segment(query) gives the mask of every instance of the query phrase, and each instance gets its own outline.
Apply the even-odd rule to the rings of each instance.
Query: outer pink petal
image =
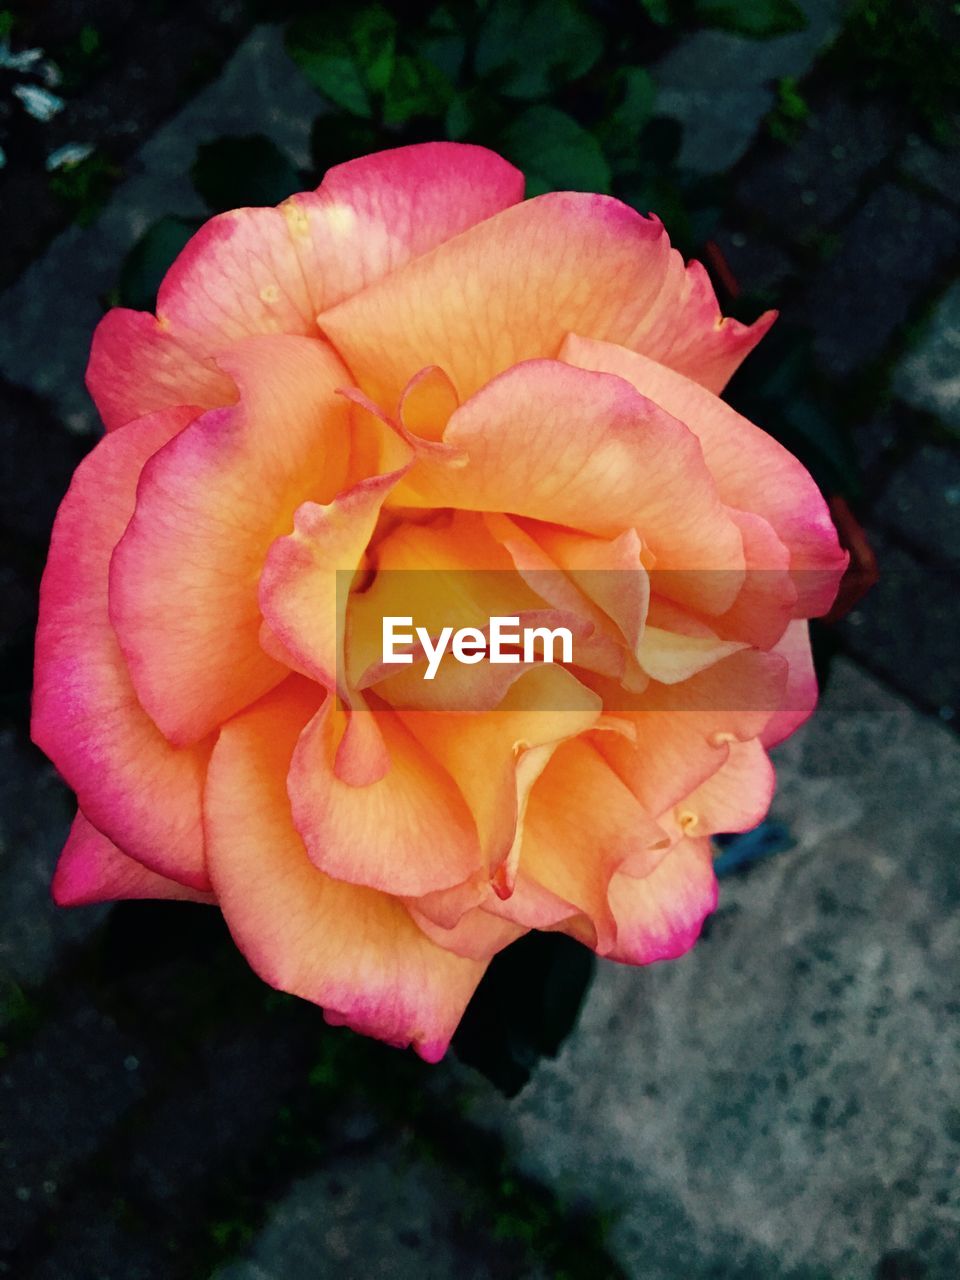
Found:
[[[769,721],[760,737],[765,747],[773,747],[788,737],[809,718],[815,708],[818,697],[818,685],[813,662],[808,623],[803,620],[794,620],[772,652],[786,659],[789,665],[787,684],[781,708]]]
[[[209,746],[205,743],[184,751],[173,748],[139,704],[108,616],[107,587],[110,555],[133,510],[137,480],[145,461],[189,423],[197,410],[181,409],[156,413],[101,441],[78,469],[57,517],[41,588],[33,708],[32,735],[74,789],[84,812],[111,840],[158,873],[201,889],[209,887],[204,868],[200,802]]]
[[[421,1057],[434,1062],[441,1057],[485,966],[482,962],[462,958],[428,940],[401,903],[378,891],[337,882],[313,866],[291,821],[285,778],[297,737],[316,708],[315,694],[296,678],[224,727],[211,763],[205,806],[212,876],[221,908],[236,941],[258,974],[273,986],[322,1004],[328,1020],[398,1045],[412,1044]]]
[[[157,315],[159,322],[198,355],[213,356],[241,338],[262,334],[286,334],[315,335],[314,313],[299,259],[289,234],[283,208],[245,208],[222,213],[206,222],[184,248],[163,280],[157,299]]]
[[[686,375],[710,390],[719,394],[743,360],[769,330],[776,318],[776,312],[768,311],[751,325],[723,317],[707,272],[700,262],[692,261],[684,268],[680,255],[673,251],[662,287],[648,318],[628,337],[618,341]]]
[[[190,241],[166,275],[158,296],[158,321],[148,314],[119,310],[108,313],[97,330],[87,374],[89,388],[109,430],[157,408],[186,404],[215,407],[235,399],[230,383],[208,360],[244,336],[277,333],[316,335],[316,314],[460,232],[523,198],[523,176],[509,164],[484,148],[451,143],[429,143],[379,153],[330,169],[318,191],[296,195],[278,208],[240,209],[211,218]]]
[[[572,335],[563,346],[562,358],[579,367],[618,374],[696,433],[724,504],[763,516],[789,551],[798,598],[794,616],[819,616],[829,610],[849,557],[841,548],[825,500],[804,466],[775,440],[694,381],[657,362],[619,346]]]
[[[409,377],[426,364],[437,363],[451,375],[462,400],[510,365],[535,357],[556,355],[567,333],[574,331],[654,353],[695,375],[700,365],[707,385],[718,388],[768,326],[767,320],[747,331],[733,321],[720,324],[718,309],[700,268],[687,275],[658,220],[644,218],[614,198],[578,193],[553,193],[511,207],[417,259],[320,316],[321,328],[330,335],[362,386],[377,401],[392,408]]]
[[[782,636],[796,609],[798,592],[790,574],[790,554],[767,520],[753,513],[729,508],[730,514],[740,530],[743,541],[746,570],[743,585],[731,609],[718,618],[710,618],[711,624],[719,635],[743,640],[757,647],[768,649]]]
[[[306,498],[329,499],[342,485],[349,449],[349,404],[334,392],[348,377],[330,349],[318,340],[293,337],[248,338],[222,359],[242,388],[239,405],[205,414],[149,461],[139,484],[135,513],[112,558],[109,611],[141,702],[168,738],[179,743],[197,741],[285,677],[286,668],[261,649],[258,577],[270,545],[278,533],[291,527],[294,511]]]
[[[732,604],[742,583],[743,555],[740,532],[719,500],[695,434],[617,377],[584,373],[556,360],[535,360],[516,366],[492,381],[451,415],[443,442],[463,452],[468,463],[455,470],[444,470],[424,459],[397,490],[396,501],[521,515],[609,537],[635,527],[662,569],[692,571],[663,577],[664,591],[710,612],[722,612]]]
[[[108,431],[160,409],[191,405],[204,409],[232,403],[236,398],[236,389],[229,377],[210,360],[198,358],[150,314],[115,307],[99,323],[94,334],[86,375],[87,386]]]
[[[607,953],[609,958],[636,965],[680,957],[692,947],[699,935],[705,919],[717,906],[717,887],[709,839],[682,839],[649,875],[640,878],[622,873],[615,875],[610,887],[610,900],[617,927],[617,945]]]
[[[375,153],[331,168],[316,192],[294,196],[283,206],[317,314],[405,265],[410,261],[523,199],[524,176],[504,159],[484,148],[467,144],[432,142]],[[432,361],[425,359],[410,374]]]
[[[215,904],[214,895],[195,890],[150,870],[124,853],[100,832],[78,811],[58,863],[52,884],[52,895],[59,906],[69,906],[136,898],[173,899]]]

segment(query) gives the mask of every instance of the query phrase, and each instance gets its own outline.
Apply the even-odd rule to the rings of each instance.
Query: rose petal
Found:
[[[723,832],[738,832],[750,830],[764,819],[771,803],[775,785],[774,769],[759,739],[728,743],[726,760],[718,770],[685,798],[677,808],[675,816],[679,826],[688,837],[701,837]]]
[[[393,712],[354,711],[349,716],[350,721],[374,721],[386,750],[388,769],[372,768],[366,786],[354,782],[338,764],[338,752],[346,726],[344,714],[338,711],[332,695],[304,730],[292,758],[288,786],[294,822],[316,867],[340,880],[400,895],[416,896],[460,883],[483,866],[476,827],[463,798],[447,772],[414,738]]]
[[[242,208],[222,213],[208,220],[188,242],[165,276],[157,296],[157,315],[160,326],[172,333],[198,357],[215,356],[242,338],[267,334],[316,335],[315,313],[297,251],[288,231],[288,220],[282,208]]]
[[[523,176],[493,152],[466,144],[427,143],[366,156],[331,169],[318,190],[294,196],[278,208],[245,208],[215,216],[190,240],[165,277],[158,296],[158,320],[146,313],[114,309],[100,322],[87,371],[88,386],[109,430],[155,409],[186,404],[215,407],[236,399],[229,381],[208,359],[246,335],[277,333],[316,335],[316,313],[522,198]]]
[[[760,737],[765,747],[771,747],[786,739],[813,714],[818,698],[818,686],[810,640],[809,624],[804,620],[794,620],[772,651],[788,662],[788,677],[781,707],[769,720]]]
[[[497,377],[456,411],[450,419],[443,441],[465,454],[468,464],[451,471],[421,458],[395,493],[395,502],[512,513],[610,538],[635,527],[661,569],[686,571],[663,575],[663,589],[680,601],[717,613],[731,607],[743,581],[742,535],[721,504],[695,434],[617,377],[586,373],[558,361],[538,360],[522,364]]]
[[[321,314],[319,320],[367,393],[384,405],[393,406],[407,380],[424,365],[436,363],[449,373],[462,400],[512,364],[536,357],[556,355],[567,332],[574,331],[650,352],[719,389],[773,320],[767,316],[750,329],[721,317],[702,267],[685,271],[659,220],[644,218],[618,200],[598,195],[562,192],[541,196],[509,208],[445,243]]]
[[[454,779],[476,823],[487,874],[496,870],[508,857],[522,824],[522,816],[528,793],[558,744],[591,728],[602,711],[601,700],[562,667],[541,664],[525,671],[509,688],[497,708],[478,714],[400,712],[402,721]],[[522,769],[523,760],[536,748],[551,748],[538,759],[536,771]]]
[[[86,384],[107,430],[111,431],[147,413],[186,405],[206,409],[233,403],[236,399],[236,388],[229,377],[211,360],[198,358],[149,313],[115,307],[102,318],[94,333],[86,375]]]
[[[59,906],[73,906],[127,899],[172,899],[215,904],[216,900],[212,894],[195,890],[150,870],[124,853],[86,820],[82,811],[78,811],[58,862],[52,884],[52,895]]]
[[[155,872],[201,890],[209,887],[204,866],[200,803],[209,743],[182,750],[171,747],[139,703],[108,616],[107,584],[111,554],[134,508],[136,486],[143,464],[192,420],[197,410],[179,409],[155,413],[102,440],[79,467],[57,515],[41,588],[31,734],[77,794],[80,805],[91,821],[114,842]]]
[[[533,889],[538,903],[542,894],[569,905],[570,911],[590,923],[589,943],[603,955],[615,942],[615,925],[607,895],[612,875],[627,862],[651,868],[663,855],[670,842],[666,833],[654,823],[590,742],[576,739],[560,746],[533,788],[527,807],[517,880],[518,893],[490,910],[535,928],[545,923],[537,914],[530,918],[523,891]],[[584,937],[579,926],[566,927],[578,937]]]
[[[787,675],[783,656],[748,650],[727,657],[690,679],[671,686],[652,682],[642,693],[632,694],[606,684],[603,691],[606,709],[629,726],[630,736],[610,733],[594,735],[598,750],[651,815],[659,817],[715,774],[728,758],[730,744],[759,736],[782,701]]]
[[[398,1045],[412,1045],[428,1062],[440,1059],[485,966],[437,946],[426,937],[401,903],[374,890],[345,884],[324,875],[310,861],[291,820],[285,780],[297,737],[316,708],[315,692],[296,677],[226,725],[214,751],[204,802],[212,875],[218,899],[233,936],[257,973],[271,985],[323,1005],[328,1020]]]
[[[296,669],[318,680],[325,688],[345,691],[344,640],[350,586],[361,563],[384,501],[402,473],[398,471],[366,479],[324,505],[305,502],[294,514],[294,532],[278,539],[270,546],[259,585],[260,606],[270,631],[270,651]]]
[[[804,466],[774,439],[688,377],[621,346],[571,335],[565,343],[560,357],[579,367],[618,374],[696,433],[722,501],[729,506],[764,517],[790,552],[791,569],[798,594],[795,616],[818,616],[829,610],[848,559],[839,542],[825,500]]]
[[[712,863],[712,852],[709,839],[684,839],[674,846],[649,874],[640,878],[622,872],[614,876],[610,886],[609,897],[617,928],[616,944],[607,954],[608,958],[636,965],[680,957],[691,948],[699,936],[705,919],[717,906],[717,885]]]
[[[311,293],[315,315],[524,198],[524,175],[492,151],[469,144],[431,142],[384,151],[352,160],[329,170],[317,191],[294,196],[283,206]],[[409,371],[410,375],[431,362],[428,357]],[[396,398],[381,403],[392,410]]]
[[[110,578],[110,613],[140,700],[167,737],[178,744],[199,740],[285,677],[287,670],[258,644],[261,618],[257,580],[271,542],[291,525],[295,509],[306,499],[329,500],[342,485],[349,449],[349,404],[334,392],[348,377],[328,346],[316,340],[293,337],[249,338],[221,358],[242,389],[239,405],[205,414],[155,455],[145,467],[137,493],[136,510],[114,554]]]

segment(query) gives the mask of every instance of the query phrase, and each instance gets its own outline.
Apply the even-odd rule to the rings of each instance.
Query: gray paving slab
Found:
[[[69,947],[90,935],[104,918],[105,907],[68,912],[56,907],[51,898],[49,885],[56,859],[64,843],[75,807],[71,796],[51,765],[9,729],[0,732],[0,997],[0,1029],[9,1016],[15,1016],[18,1004],[8,996],[12,988],[32,988],[43,982]]]
[[[888,182],[875,189],[847,223],[836,251],[821,266],[808,293],[803,317],[816,333],[815,351],[827,372],[843,377],[881,357],[888,344],[901,335],[910,310],[944,284],[952,260],[960,249],[960,219],[953,210],[914,191]],[[952,371],[937,346],[938,363],[915,370],[912,383],[921,389],[912,399],[902,389],[900,393],[913,404],[921,397],[948,402]],[[946,326],[934,327],[941,340],[956,329],[956,312],[948,314]],[[952,370],[955,384],[956,366]]]
[[[817,717],[779,753],[780,789],[775,812],[793,831],[794,849],[723,885],[720,909],[706,937],[685,960],[639,971],[603,964],[576,1034],[514,1104],[489,1091],[473,1106],[473,1118],[503,1133],[522,1168],[569,1196],[587,1195],[616,1217],[607,1246],[631,1275],[648,1280],[755,1277],[765,1280],[874,1280],[877,1276],[921,1274],[928,1280],[955,1280],[960,1249],[960,999],[960,742],[841,658]]]
[[[844,0],[799,0],[809,22],[804,31],[760,41],[717,30],[702,30],[681,42],[654,69],[657,86],[657,113],[677,120],[685,129],[679,161],[683,167],[698,173],[719,173],[733,165],[746,151],[775,100],[775,83],[784,76],[801,77],[809,68],[820,49],[837,33],[846,7]]]
[[[88,228],[70,227],[0,298],[0,375],[50,399],[66,424],[79,433],[97,430],[96,415],[84,389],[83,378],[92,332],[103,311],[100,299],[116,285],[119,269],[127,250],[159,215],[201,216],[206,210],[190,184],[189,172],[198,144],[218,137],[266,133],[301,166],[308,164],[310,127],[323,104],[284,51],[280,26],[256,26],[226,65],[220,76],[151,137],[130,167],[133,175],[118,188],[96,222]]]
[[[877,99],[846,98],[831,87],[818,95],[810,105],[810,114],[791,143],[759,149],[746,161],[736,194],[742,206],[767,217],[769,224],[799,241],[836,222],[856,201],[866,178],[883,163],[903,135],[902,118],[892,105]]]
[[[873,517],[896,529],[902,538],[939,560],[960,567],[960,451],[928,443],[921,447],[910,459],[895,470],[873,507]]]
[[[960,281],[949,287],[934,309],[916,346],[901,362],[894,378],[894,388],[901,398],[914,407],[935,414],[943,425],[960,436]]]
[[[339,1158],[334,1169],[302,1179],[276,1207],[248,1255],[217,1268],[211,1280],[310,1280],[331,1275],[389,1280],[416,1276],[417,1280],[497,1280],[508,1275],[538,1280],[546,1274],[523,1259],[523,1253],[496,1239],[494,1233],[464,1226],[466,1204],[440,1167],[420,1157],[410,1134],[364,1143]]]
[[[933,145],[914,133],[907,137],[906,147],[901,160],[903,171],[954,204],[960,204],[960,148]],[[953,120],[952,125],[955,134],[960,124],[960,120]]]
[[[960,648],[957,644],[957,573],[926,561],[906,547],[897,544],[886,531],[873,526],[867,529],[881,575],[876,585],[839,624],[839,632],[848,652],[885,678],[914,701],[956,728],[960,711]]]

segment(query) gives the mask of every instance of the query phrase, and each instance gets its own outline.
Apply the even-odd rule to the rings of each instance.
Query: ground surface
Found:
[[[35,223],[4,245],[0,330],[5,685],[0,750],[0,967],[5,997],[0,1039],[0,1275],[58,1280],[272,1280],[329,1275],[447,1277],[628,1276],[643,1280],[953,1280],[960,1270],[958,1002],[960,874],[960,651],[955,641],[960,587],[960,344],[958,155],[933,142],[890,94],[859,95],[829,58],[842,6],[815,2],[808,31],[758,45],[721,32],[696,34],[665,53],[656,71],[661,112],[685,123],[683,162],[708,180],[723,172],[731,190],[716,239],[744,297],[781,306],[785,324],[814,334],[811,375],[854,439],[864,477],[853,504],[881,560],[882,582],[834,632],[835,660],[819,716],[780,752],[777,809],[794,847],[723,885],[721,905],[698,949],[681,962],[640,972],[602,965],[576,1033],[513,1102],[454,1061],[432,1070],[322,1025],[313,1009],[267,994],[232,954],[223,931],[200,907],[144,904],[58,913],[48,901],[47,882],[71,815],[70,797],[25,737],[35,593],[52,515],[76,462],[95,439],[96,423],[81,383],[89,336],[128,247],[160,212],[192,216],[203,211],[185,177],[198,142],[229,133],[267,132],[302,166],[318,99],[286,58],[277,28],[247,29],[238,9],[201,5],[163,80],[117,153],[126,167],[96,221],[72,226],[43,193]],[[786,76],[803,91],[804,126],[779,141],[764,123]],[[114,100],[93,82],[71,127],[106,128]],[[149,22],[125,35],[130,66],[166,31]],[[8,193],[40,192],[37,166],[26,166]],[[205,76],[189,76],[197,43],[206,48]]]

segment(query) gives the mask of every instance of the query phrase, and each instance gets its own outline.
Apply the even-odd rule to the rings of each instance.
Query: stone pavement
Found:
[[[455,1277],[634,1277],[638,1280],[953,1280],[960,1271],[960,1074],[957,1070],[960,872],[960,655],[957,632],[960,435],[957,152],[933,144],[890,94],[861,95],[828,46],[846,18],[843,4],[808,0],[809,29],[762,44],[711,31],[681,41],[654,69],[661,113],[685,123],[682,163],[726,187],[714,239],[734,277],[729,307],[779,305],[789,350],[802,330],[815,334],[805,381],[845,426],[863,475],[848,493],[882,563],[882,582],[831,635],[839,651],[818,716],[780,751],[777,809],[794,847],[724,882],[720,907],[697,949],[682,961],[637,972],[601,964],[577,1031],[513,1102],[453,1059],[434,1069],[323,1025],[312,1008],[269,992],[246,971],[213,913],[190,905],[142,904],[60,913],[45,889],[70,817],[70,797],[25,736],[35,590],[54,507],[96,424],[80,383],[90,332],[127,248],[157,214],[200,211],[185,175],[197,143],[226,133],[267,132],[302,166],[318,101],[284,54],[278,28],[254,28],[212,82],[164,124],[158,114],[98,221],[62,232],[0,296],[0,394],[4,681],[0,741],[0,1274],[39,1280],[308,1280],[324,1275]],[[807,115],[785,139],[763,121],[782,99],[789,76]],[[235,13],[216,35],[224,54],[243,26]],[[741,390],[764,373],[760,351]]]
[[[849,661],[836,662],[819,714],[777,754],[780,789],[774,812],[793,832],[794,849],[722,885],[720,906],[699,946],[682,961],[637,972],[602,965],[576,1035],[514,1104],[485,1096],[475,1107],[476,1118],[509,1134],[520,1167],[571,1195],[590,1195],[615,1217],[606,1244],[628,1273],[651,1280],[716,1276],[873,1280],[886,1257],[913,1257],[919,1274],[942,1280],[955,1276],[960,1250],[960,1094],[957,970],[960,946],[960,746],[946,730],[902,704]]]

